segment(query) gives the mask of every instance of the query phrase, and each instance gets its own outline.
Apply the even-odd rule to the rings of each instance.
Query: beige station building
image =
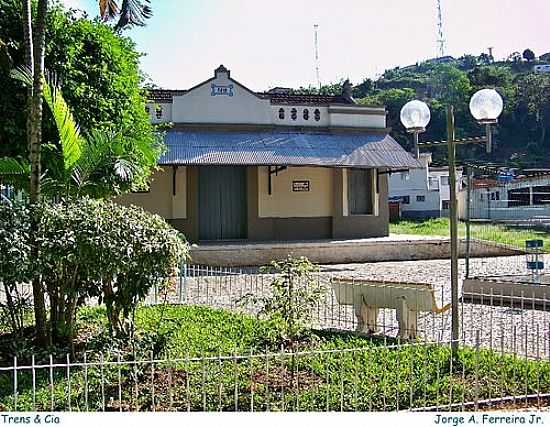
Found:
[[[192,242],[229,241],[279,241],[358,238],[387,236],[389,232],[388,199],[388,173],[421,165],[388,134],[385,109],[356,104],[351,95],[351,86],[346,83],[340,96],[297,95],[284,88],[275,88],[266,92],[254,92],[232,78],[229,70],[220,65],[209,79],[187,90],[152,90],[147,108],[153,123],[172,123],[165,135],[166,151],[159,160],[160,169],[152,178],[147,192],[133,193],[120,198],[122,203],[137,205],[166,219]]]

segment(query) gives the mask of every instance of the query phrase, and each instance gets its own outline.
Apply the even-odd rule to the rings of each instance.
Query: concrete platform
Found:
[[[450,243],[448,238],[442,237],[407,235],[391,235],[387,237],[344,240],[327,240],[284,242],[236,242],[210,243],[193,245],[191,249],[192,262],[196,264],[215,266],[251,266],[264,265],[273,260],[281,260],[290,255],[298,257],[303,255],[316,263],[330,264],[391,261],[406,261],[450,258]],[[517,255],[522,252],[494,242],[476,240],[471,243],[471,256],[482,257]],[[465,254],[465,244],[462,240],[460,247],[460,254]]]
[[[464,280],[463,284],[462,301],[466,303],[472,303],[510,308],[528,309],[550,311],[550,275],[542,275],[540,278],[540,283],[533,283],[531,277],[527,275],[504,275],[501,276],[476,277]]]

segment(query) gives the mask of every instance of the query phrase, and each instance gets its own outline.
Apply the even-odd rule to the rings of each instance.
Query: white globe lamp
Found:
[[[503,99],[495,89],[481,89],[472,96],[469,106],[472,116],[481,124],[486,126],[486,152],[489,153],[492,151],[492,136],[491,125],[496,123],[503,110]]]
[[[414,140],[414,154],[417,159],[419,157],[418,140],[418,135],[426,130],[426,127],[430,121],[431,116],[429,108],[424,102],[417,100],[411,100],[402,107],[400,114],[400,118],[401,122],[408,132],[413,134]]]
[[[492,124],[496,123],[503,110],[503,100],[496,90],[492,89],[481,89],[474,94],[471,99],[469,105],[472,116],[479,122],[482,124]]]

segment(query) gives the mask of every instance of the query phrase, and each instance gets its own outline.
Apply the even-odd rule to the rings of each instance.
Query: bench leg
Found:
[[[396,311],[399,328],[399,334],[400,338],[407,340],[416,338],[417,334],[417,312],[409,309],[405,299],[399,301],[398,307]]]
[[[373,334],[377,332],[377,328],[378,308],[373,306],[369,306],[362,302],[354,307],[357,320],[357,332],[369,334]]]

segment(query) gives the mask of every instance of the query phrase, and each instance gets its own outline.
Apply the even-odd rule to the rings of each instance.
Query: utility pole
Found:
[[[471,217],[472,189],[472,176],[473,170],[469,165],[467,168],[467,186],[466,215],[466,252],[465,267],[466,271],[465,274],[466,278],[470,278],[470,267],[471,245]]]
[[[450,192],[450,208],[449,212],[450,228],[451,261],[451,336],[453,353],[457,352],[459,340],[459,323],[458,260],[459,255],[458,248],[458,224],[456,186],[455,132],[454,119],[454,109],[450,104],[447,108],[447,136]]]

